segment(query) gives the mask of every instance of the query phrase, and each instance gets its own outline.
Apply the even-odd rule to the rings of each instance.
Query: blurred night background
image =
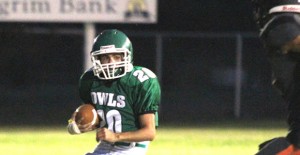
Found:
[[[162,97],[160,113],[160,122],[196,122],[235,119],[285,119],[287,111],[286,106],[279,95],[271,86],[271,70],[264,50],[258,36],[258,30],[253,20],[250,0],[231,0],[227,1],[207,0],[158,0],[158,22],[154,24],[119,24],[95,23],[97,34],[105,29],[117,28],[127,33],[133,43],[135,65],[141,65],[159,73],[162,90]],[[1,125],[12,124],[16,125],[31,124],[66,124],[73,111],[81,104],[78,93],[78,80],[83,71],[83,54],[84,44],[83,31],[84,25],[79,23],[0,22],[0,50],[1,54],[0,77],[0,109],[1,107],[0,118]],[[162,61],[161,68],[157,68],[156,62],[157,35],[161,36],[162,48]],[[241,55],[240,74],[241,89],[237,96],[236,76],[238,63],[238,51]],[[235,111],[237,99],[240,105],[239,114]]]

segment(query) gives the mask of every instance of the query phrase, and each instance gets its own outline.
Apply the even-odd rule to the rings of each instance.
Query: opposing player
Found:
[[[287,150],[282,150],[280,151],[291,155],[300,154],[299,147],[300,149],[300,63],[300,4],[300,0],[253,0],[254,8],[255,18],[260,28],[260,37],[264,44],[269,55],[269,58],[272,66],[274,78],[273,83],[281,92],[283,97],[288,104],[289,116],[288,114],[289,134],[285,137],[275,138],[261,146],[261,151],[267,151],[266,147],[273,145],[279,145],[284,146],[288,143],[292,147],[286,147]],[[280,147],[272,147],[277,149]]]
[[[79,86],[80,96],[84,103],[88,104],[92,103],[95,107],[101,119],[100,128],[96,129],[96,140],[100,142],[92,153],[86,155],[114,155],[118,154],[135,155],[142,155],[146,153],[149,143],[155,138],[156,128],[158,125],[158,111],[161,94],[159,82],[156,76],[153,72],[146,68],[138,66],[133,66],[133,51],[132,44],[128,37],[123,32],[113,29],[104,31],[95,38],[91,54],[93,67],[87,71],[81,76]],[[71,121],[67,128],[72,131],[72,129],[78,127]],[[84,133],[85,129],[78,128]]]

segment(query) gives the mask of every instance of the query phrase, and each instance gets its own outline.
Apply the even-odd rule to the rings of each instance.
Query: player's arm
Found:
[[[95,77],[93,75],[92,69],[88,69],[84,74],[82,74],[79,80],[79,94],[82,101],[86,104],[92,103],[90,95],[90,88]],[[86,129],[83,129],[79,126],[78,126],[74,120],[75,120],[75,115],[76,113],[75,110],[71,117],[68,121],[67,129],[70,134],[79,134],[83,132],[85,132]]]
[[[114,133],[110,131],[106,128],[102,128],[98,129],[97,134],[97,141],[102,140],[107,141],[112,143],[117,142],[123,142],[121,141],[130,142],[150,141],[154,140],[156,132],[155,121],[155,117],[154,113],[147,113],[139,116],[140,127],[141,128],[135,131],[126,132],[118,133]]]

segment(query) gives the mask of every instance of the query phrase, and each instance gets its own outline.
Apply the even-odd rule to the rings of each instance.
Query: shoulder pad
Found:
[[[93,73],[93,72],[92,68],[91,68],[87,70],[81,75],[80,79],[82,80],[87,79],[91,79],[96,78]]]

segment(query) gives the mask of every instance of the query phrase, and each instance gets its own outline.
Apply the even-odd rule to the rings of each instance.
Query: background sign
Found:
[[[0,21],[11,22],[15,21],[20,22],[89,22],[122,23],[157,23],[157,0],[0,0]]]

